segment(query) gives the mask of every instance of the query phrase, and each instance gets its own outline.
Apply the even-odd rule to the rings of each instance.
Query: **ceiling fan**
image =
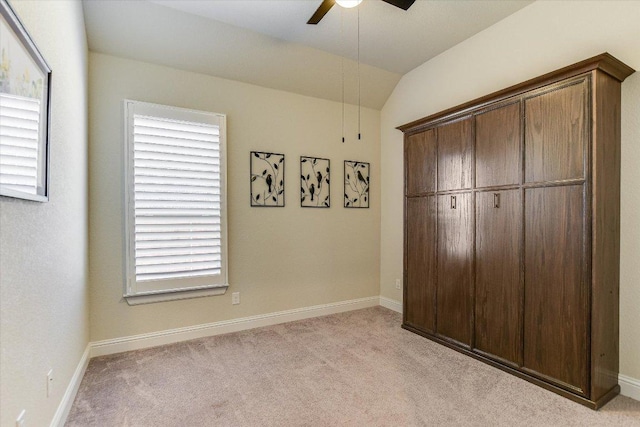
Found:
[[[328,11],[333,7],[337,0],[323,0],[322,2],[316,11],[311,17],[307,23],[314,25],[318,24]],[[402,9],[407,10],[416,0],[381,0],[387,3]],[[350,7],[357,6],[361,1],[354,0],[346,1],[339,0],[336,2],[340,3],[342,2],[351,5],[344,5],[344,7]]]

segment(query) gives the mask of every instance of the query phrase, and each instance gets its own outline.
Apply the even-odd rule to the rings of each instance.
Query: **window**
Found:
[[[130,304],[224,293],[228,285],[227,270],[225,123],[224,115],[125,100],[125,226],[126,280],[124,296]]]

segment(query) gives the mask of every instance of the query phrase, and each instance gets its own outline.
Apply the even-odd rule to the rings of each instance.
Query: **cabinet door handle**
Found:
[[[451,196],[451,209],[456,209],[456,196]]]
[[[499,208],[500,206],[500,197],[499,193],[494,193],[494,208]]]

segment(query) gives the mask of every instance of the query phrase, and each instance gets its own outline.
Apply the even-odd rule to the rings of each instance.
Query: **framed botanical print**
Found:
[[[265,152],[251,151],[250,156],[250,195],[252,207],[284,207],[285,203],[284,170],[285,166],[284,162],[285,158],[284,154],[273,153]]]
[[[301,207],[330,208],[330,160],[322,158],[300,156],[300,180],[301,192],[300,197]]]
[[[357,161],[344,161],[344,208],[369,208],[370,165],[369,163]]]

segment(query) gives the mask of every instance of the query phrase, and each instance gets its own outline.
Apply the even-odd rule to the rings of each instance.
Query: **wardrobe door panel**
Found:
[[[406,302],[406,323],[423,331],[435,333],[436,263],[436,196],[407,198],[407,239]]]
[[[437,128],[438,150],[438,162],[437,166],[438,172],[438,191],[454,190],[459,189],[469,189],[472,185],[472,177],[473,147],[472,128],[473,118],[469,118],[459,121],[447,124]]]
[[[582,185],[527,189],[525,195],[525,280],[524,367],[559,383],[565,387],[584,394],[588,391],[587,347],[589,286],[583,271],[586,260],[584,254],[584,205]]]
[[[475,347],[483,352],[492,354],[515,365],[522,365],[522,320],[521,299],[522,295],[521,274],[521,263],[522,207],[520,189],[496,192],[481,192],[476,194],[476,253],[475,318]]]
[[[588,101],[586,97],[588,91],[587,80],[580,84],[576,84],[530,98],[525,101],[525,172],[526,182],[534,182],[555,181],[584,178],[584,156],[588,135],[588,131],[585,126],[586,122],[586,106]]]
[[[472,330],[472,300],[473,278],[472,274],[473,262],[473,202],[471,193],[460,193],[453,195],[438,195],[438,245],[437,330],[438,334],[452,339],[467,346],[471,346]]]
[[[436,178],[436,133],[434,129],[409,136],[406,141],[405,150],[406,194],[415,194],[433,192],[436,190],[435,182]]]
[[[515,103],[477,115],[476,120],[476,187],[484,187],[504,185],[520,184],[521,167],[520,144],[521,138],[520,103]]]

